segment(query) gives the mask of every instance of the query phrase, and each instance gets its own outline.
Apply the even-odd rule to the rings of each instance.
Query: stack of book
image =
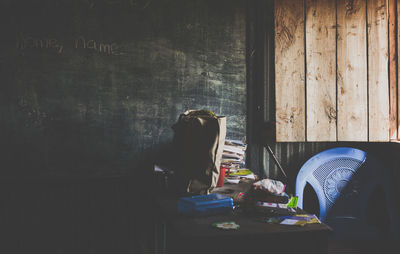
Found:
[[[225,182],[230,183],[239,183],[241,179],[245,178],[255,180],[255,176],[252,171],[247,169],[243,168],[245,164],[245,154],[247,146],[243,141],[226,139],[224,146],[221,163],[221,167],[224,167],[226,175],[225,178]]]
[[[238,140],[234,140],[226,139],[225,141],[221,162],[221,166],[227,169],[228,169],[232,170],[241,168],[245,163],[245,154],[247,145],[242,142]]]

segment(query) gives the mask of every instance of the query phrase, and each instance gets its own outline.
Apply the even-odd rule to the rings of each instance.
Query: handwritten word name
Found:
[[[104,43],[93,40],[87,40],[83,37],[78,37],[80,38],[75,39],[75,49],[81,48],[86,49],[90,49],[98,52],[107,54],[112,55],[117,55],[119,54],[117,50],[118,50],[117,44],[113,43]]]
[[[47,39],[40,38],[36,38],[29,36],[21,36],[17,41],[17,48],[22,50],[25,49],[55,49],[57,53],[61,54],[63,51],[64,47],[57,39],[53,38],[45,38]]]

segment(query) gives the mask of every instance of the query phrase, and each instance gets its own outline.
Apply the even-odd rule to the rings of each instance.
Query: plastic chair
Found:
[[[333,228],[338,238],[358,240],[374,239],[378,238],[383,239],[396,239],[400,234],[400,222],[397,211],[393,203],[394,197],[394,186],[388,170],[385,165],[374,157],[359,149],[343,147],[338,147],[321,152],[308,160],[301,168],[297,176],[296,183],[296,196],[298,196],[298,207],[303,208],[304,190],[307,183],[311,185],[317,196],[320,210],[319,219]]]
[[[316,193],[319,203],[320,213],[319,218],[323,221],[326,219],[327,213],[340,195],[341,192],[346,186],[357,171],[366,160],[366,152],[354,148],[340,147],[324,151],[310,158],[302,167],[297,175],[296,184],[296,196],[298,196],[298,207],[303,208],[303,196],[306,183],[309,183]]]

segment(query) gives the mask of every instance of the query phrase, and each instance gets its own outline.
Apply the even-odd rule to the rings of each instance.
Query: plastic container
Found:
[[[178,200],[178,212],[183,214],[194,215],[204,215],[222,213],[234,210],[233,209],[233,198],[229,197],[219,194],[210,194],[208,195],[200,195],[188,197],[183,197]]]
[[[225,177],[225,173],[226,169],[225,167],[220,167],[220,171],[219,176],[216,187],[220,187],[224,186]]]

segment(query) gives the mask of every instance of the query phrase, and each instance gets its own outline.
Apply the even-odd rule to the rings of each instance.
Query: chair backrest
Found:
[[[298,196],[298,207],[303,208],[303,199],[304,189],[307,183],[309,183],[316,193],[319,203],[320,212],[319,219],[324,221],[328,212],[339,196],[341,192],[346,186],[357,171],[366,160],[366,152],[355,148],[339,147],[321,152],[311,158],[303,165],[298,174],[296,180],[296,196]]]

